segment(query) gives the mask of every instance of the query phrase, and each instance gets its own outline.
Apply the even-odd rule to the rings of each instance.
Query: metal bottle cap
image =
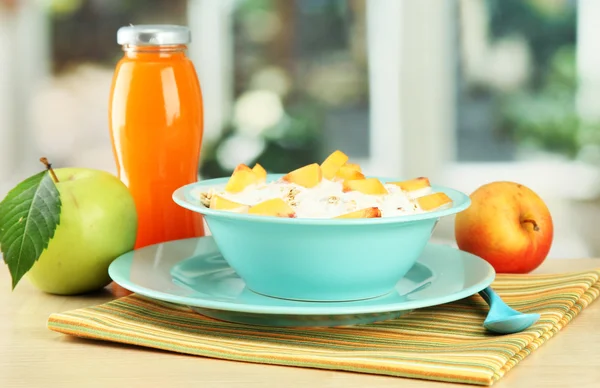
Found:
[[[118,44],[123,45],[150,46],[187,44],[191,42],[191,35],[190,30],[187,26],[169,25],[134,25],[121,27],[117,32],[117,40]]]

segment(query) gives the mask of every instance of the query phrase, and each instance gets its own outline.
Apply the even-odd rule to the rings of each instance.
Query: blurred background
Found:
[[[513,180],[531,187],[546,201],[554,217],[556,235],[550,258],[600,257],[600,243],[597,239],[600,209],[600,1],[588,0],[57,0],[0,0],[0,139],[0,195],[4,195],[15,183],[40,170],[39,157],[45,155],[57,166],[93,167],[115,172],[108,131],[108,96],[113,70],[122,53],[115,37],[120,25],[161,23],[190,25],[193,41],[188,51],[197,68],[205,99],[205,131],[199,175],[204,178],[227,175],[238,164],[259,162],[271,172],[283,172],[322,159],[335,149],[342,149],[368,173],[401,177],[429,176],[433,181],[470,193],[480,185],[495,180]],[[452,244],[452,219],[446,219],[437,228],[434,239]]]

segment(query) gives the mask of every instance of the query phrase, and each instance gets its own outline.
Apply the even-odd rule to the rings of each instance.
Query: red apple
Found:
[[[458,246],[462,250],[477,255],[490,263],[498,273],[528,273],[534,270],[546,259],[553,240],[553,223],[551,215],[545,203],[534,191],[518,183],[501,181],[483,185],[471,194],[471,206],[456,216],[455,223],[455,236]]]

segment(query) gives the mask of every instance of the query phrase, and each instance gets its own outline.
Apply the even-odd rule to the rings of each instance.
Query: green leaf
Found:
[[[0,204],[0,248],[12,277],[12,289],[14,289],[20,280],[31,268],[39,258],[53,236],[56,229],[60,222],[60,214],[61,206],[60,195],[48,171],[44,171],[28,178],[11,190]]]

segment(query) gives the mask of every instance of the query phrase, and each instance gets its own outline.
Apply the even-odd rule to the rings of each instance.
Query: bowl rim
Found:
[[[456,214],[468,208],[472,204],[469,196],[461,191],[444,186],[431,184],[432,189],[436,192],[443,192],[453,199],[453,207],[424,213],[398,216],[374,218],[341,219],[323,218],[291,218],[262,216],[211,209],[203,205],[198,198],[193,195],[192,191],[226,184],[230,177],[223,177],[206,179],[181,186],[173,192],[172,198],[175,203],[184,208],[206,216],[234,220],[276,224],[311,225],[333,225],[337,226],[354,225],[371,225],[404,223],[434,219]],[[379,176],[369,176],[366,178],[376,178],[383,182],[403,180],[401,178],[391,178]],[[286,174],[267,174],[267,182],[278,179]]]

